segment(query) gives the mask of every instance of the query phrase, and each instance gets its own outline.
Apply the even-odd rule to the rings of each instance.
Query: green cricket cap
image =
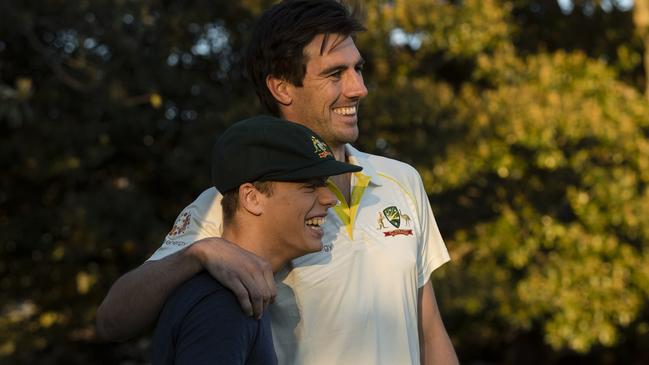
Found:
[[[218,139],[213,149],[212,168],[213,185],[222,193],[237,188],[243,183],[258,181],[295,181],[332,176],[350,172],[361,171],[361,167],[336,160],[329,146],[314,132],[303,125],[268,116],[259,116],[240,121],[228,128]]]

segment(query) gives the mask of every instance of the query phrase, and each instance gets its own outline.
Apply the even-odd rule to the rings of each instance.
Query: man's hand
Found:
[[[237,298],[244,313],[259,319],[264,310],[274,299],[276,295],[276,289],[271,266],[267,261],[240,247],[221,238],[206,238],[198,241],[188,248],[189,253],[197,257],[202,267],[224,286],[231,290]]]

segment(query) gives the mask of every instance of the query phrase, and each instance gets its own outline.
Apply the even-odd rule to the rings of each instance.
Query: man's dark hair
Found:
[[[239,189],[237,188],[223,193],[223,197],[221,203],[223,215],[223,224],[226,225],[230,224],[232,222],[239,205]],[[273,190],[273,186],[271,181],[265,181],[263,182],[253,182],[253,184],[257,190],[267,196],[271,196]]]
[[[279,116],[279,106],[266,85],[266,79],[268,75],[285,80],[296,86],[301,86],[306,72],[307,60],[303,49],[319,34],[325,34],[323,45],[327,42],[328,34],[339,34],[346,37],[365,30],[364,26],[357,20],[343,4],[334,0],[285,0],[267,10],[257,21],[247,50],[246,61],[248,75],[261,102],[274,116]]]

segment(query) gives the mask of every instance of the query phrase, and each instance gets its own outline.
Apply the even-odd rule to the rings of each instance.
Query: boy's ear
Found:
[[[290,89],[292,86],[288,81],[274,77],[270,75],[266,79],[266,83],[269,90],[278,103],[282,105],[287,106],[291,104],[293,100],[290,94]]]
[[[253,215],[258,216],[263,213],[263,204],[262,193],[258,191],[252,183],[243,183],[239,188],[239,204],[241,208]]]

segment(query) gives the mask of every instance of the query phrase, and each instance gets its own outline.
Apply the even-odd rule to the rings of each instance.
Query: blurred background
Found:
[[[370,94],[361,105],[361,136],[357,144],[362,150],[403,160],[415,166],[421,174],[453,260],[434,273],[433,279],[444,320],[463,364],[649,364],[649,82],[649,0],[592,0],[366,0],[351,5],[360,9],[368,29],[356,42],[368,63],[364,75]],[[242,71],[242,53],[255,18],[274,1],[170,0],[0,0],[0,294],[0,364],[147,364],[149,335],[121,344],[99,344],[94,333],[95,310],[116,278],[143,262],[161,243],[181,209],[209,185],[210,150],[216,136],[230,123],[263,111]]]

